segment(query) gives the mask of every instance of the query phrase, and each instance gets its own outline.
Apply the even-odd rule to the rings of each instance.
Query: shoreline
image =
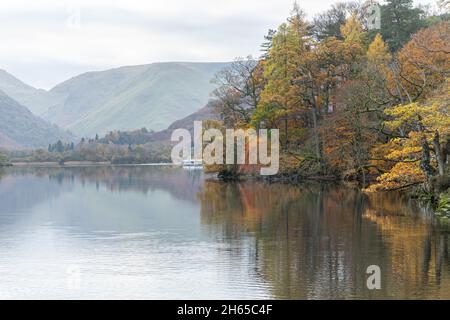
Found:
[[[365,193],[357,181],[350,181],[332,175],[320,176],[315,175],[311,176],[301,176],[297,174],[292,175],[282,174],[271,176],[257,176],[250,174],[243,174],[233,177],[224,178],[215,173],[202,170],[208,180],[227,182],[252,181],[258,181],[266,183],[296,184],[309,183],[323,183],[332,184],[341,183],[353,188],[357,188]],[[172,163],[145,163],[135,164],[131,163],[125,164],[114,164],[109,161],[98,162],[94,161],[68,161],[62,164],[56,161],[42,162],[15,162],[4,164],[0,164],[0,168],[60,168],[93,167],[183,167]],[[448,192],[443,191],[436,195],[434,199],[423,199],[420,194],[416,194],[413,190],[402,190],[408,194],[410,198],[433,206],[433,210],[436,216],[444,219],[450,219],[448,206],[449,199]],[[380,193],[388,193],[395,192],[398,190],[387,190]]]
[[[109,167],[130,166],[175,166],[171,163],[153,163],[131,164],[114,164],[108,161],[101,162],[89,161],[67,161],[62,166],[59,162],[53,161],[49,161],[47,162],[17,162],[11,163],[10,167],[44,167],[53,168],[76,167],[106,167],[111,166]]]

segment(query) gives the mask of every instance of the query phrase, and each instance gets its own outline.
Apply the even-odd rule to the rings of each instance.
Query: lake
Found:
[[[225,183],[210,179],[199,171],[189,171],[174,167],[134,166],[70,168],[0,168],[0,298],[51,299],[284,299],[450,299],[449,230],[435,221],[430,211],[400,194],[366,194],[344,185],[308,183],[296,186],[292,185],[252,181],[236,183]],[[375,264],[381,269],[381,290],[368,290],[366,268]]]

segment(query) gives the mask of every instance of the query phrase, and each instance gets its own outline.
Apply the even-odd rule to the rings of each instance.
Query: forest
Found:
[[[310,22],[296,3],[290,17],[275,30],[270,30],[263,45],[264,55],[257,62],[251,57],[236,60],[232,66],[218,74],[215,81],[221,85],[215,92],[216,101],[215,106],[223,119],[223,127],[279,128],[282,149],[280,174],[292,179],[330,177],[356,181],[368,192],[413,189],[438,201],[441,192],[441,206],[448,206],[448,196],[444,193],[450,186],[450,108],[449,104],[450,32],[448,2],[441,1],[442,13],[429,13],[423,8],[414,6],[412,0],[388,0],[381,7],[381,30],[369,30],[365,25],[365,7],[353,2],[337,4]],[[238,168],[236,172],[245,173],[246,168]],[[237,168],[220,168],[226,172]]]

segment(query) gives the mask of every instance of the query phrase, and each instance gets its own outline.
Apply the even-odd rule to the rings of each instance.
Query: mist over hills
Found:
[[[31,86],[24,83],[20,80],[15,77],[4,70],[0,69],[0,89],[7,95],[22,105],[26,107],[33,113],[36,115],[40,115],[48,110],[51,105],[57,101],[55,96],[51,93],[45,90],[41,89],[37,89]]]
[[[111,130],[131,130],[144,127],[156,131],[167,128],[171,123],[196,111],[206,104],[212,90],[216,87],[210,82],[214,75],[224,67],[226,63],[157,63],[153,64],[120,68],[99,72],[90,72],[71,79],[53,88],[50,93],[60,97],[61,101],[51,108],[43,115],[45,119],[71,131],[80,136],[91,136],[104,134]]]
[[[2,91],[0,91],[0,147],[9,149],[26,148],[33,148],[44,147],[57,140],[70,141],[75,137],[69,133],[62,130],[58,127],[49,123],[35,115],[25,107],[7,95]]]
[[[215,120],[219,120],[220,118],[219,114],[216,111],[211,103],[210,103],[205,106],[197,111],[181,119],[175,121],[166,129],[159,131],[151,133],[148,136],[147,143],[151,143],[155,142],[170,145],[175,144],[171,140],[171,136],[174,130],[179,129],[184,129],[188,130],[193,137],[194,125],[194,121]]]
[[[143,65],[122,67],[103,71],[85,73],[67,80],[48,91],[37,89],[27,85],[4,71],[0,72],[0,87],[6,94],[44,119],[72,132],[80,137],[87,136],[101,135],[113,130],[132,130],[144,127],[156,131],[165,129],[173,122],[189,115],[206,105],[215,86],[211,81],[216,73],[225,67],[229,63],[199,63],[169,62]]]
[[[217,73],[230,63],[206,63],[168,62],[134,66],[127,66],[103,71],[89,72],[74,77],[57,85],[49,91],[34,88],[24,83],[4,70],[0,70],[1,107],[4,112],[0,121],[0,139],[3,145],[13,148],[18,147],[42,147],[61,139],[65,140],[98,135],[102,136],[110,131],[117,130],[125,131],[145,128],[155,131],[165,130],[174,122],[194,114],[206,105],[215,86],[211,81]],[[73,135],[64,131],[70,131]]]

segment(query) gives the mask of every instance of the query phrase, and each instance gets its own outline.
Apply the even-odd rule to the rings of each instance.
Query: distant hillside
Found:
[[[219,119],[210,103],[207,106],[189,116],[175,122],[167,129],[161,131],[155,132],[142,128],[137,130],[125,131],[112,131],[103,137],[99,137],[83,139],[77,144],[66,144],[54,143],[48,148],[48,152],[26,152],[14,158],[14,161],[66,162],[75,161],[109,161],[114,164],[166,163],[171,162],[171,151],[172,147],[176,142],[171,142],[171,136],[174,129],[181,128],[188,129],[192,135],[194,121]]]
[[[31,113],[28,109],[9,97],[4,92],[0,91],[0,147],[9,148],[26,148],[47,147],[49,143],[53,143],[59,139],[66,141],[71,140],[73,137],[56,126],[52,125]]]
[[[225,67],[228,63],[155,63],[147,65],[124,67],[105,71],[85,73],[62,83],[52,89],[49,93],[61,101],[49,109],[43,116],[47,120],[71,131],[80,136],[93,136],[97,134],[102,135],[112,130],[132,130],[144,127],[156,131],[165,129],[174,121],[187,116],[196,111],[207,103],[211,92],[215,87],[210,81],[218,71]]]
[[[0,133],[0,148],[9,149],[18,149],[22,148],[22,146],[12,139],[6,135],[1,132]]]
[[[184,118],[181,119],[174,122],[165,130],[163,130],[154,134],[154,140],[163,140],[170,141],[171,136],[173,131],[178,128],[190,130],[192,137],[193,135],[194,125],[194,121],[215,120],[219,120],[220,118],[211,104],[208,105]]]
[[[33,113],[36,115],[40,115],[45,112],[46,112],[49,107],[58,102],[58,98],[51,93],[41,89],[37,89],[30,86],[24,83],[10,74],[5,71],[0,69],[0,90],[10,97],[29,109]]]
[[[189,130],[193,136],[194,121],[213,120],[218,120],[219,116],[211,105],[209,103],[208,105],[184,118],[173,122],[167,129],[155,132],[144,129],[129,131],[113,131],[98,140],[99,143],[108,144],[116,144],[129,145],[152,143],[156,143],[164,145],[171,145],[171,135],[174,130],[180,128]]]

